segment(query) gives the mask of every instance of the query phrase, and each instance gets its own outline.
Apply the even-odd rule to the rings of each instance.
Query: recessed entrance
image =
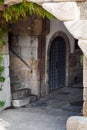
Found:
[[[49,89],[50,91],[60,88],[64,87],[66,84],[66,45],[64,40],[62,36],[57,36],[57,37],[53,39],[50,49],[49,56]]]

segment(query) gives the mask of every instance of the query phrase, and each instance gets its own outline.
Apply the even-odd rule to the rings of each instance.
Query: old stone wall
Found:
[[[65,36],[63,37],[65,41],[66,47],[67,48],[66,51],[66,86],[70,86],[69,87],[72,85],[82,82],[83,77],[82,70],[82,66],[80,60],[81,62],[81,57],[82,53],[79,47],[78,48],[78,44],[75,48],[76,41],[70,34],[67,30],[62,22],[58,20],[51,20],[50,26],[51,25],[50,29],[50,33],[47,35],[46,40],[46,59],[45,63],[46,61],[45,76],[45,81],[46,89],[49,90],[49,52],[50,48],[49,48],[51,43],[50,42],[50,41],[54,35],[55,36],[57,33],[61,32],[61,35],[65,34],[67,36],[67,40]]]
[[[2,85],[2,91],[0,91],[0,101],[4,101],[5,103],[5,105],[4,106],[0,108],[0,110],[8,107],[11,105],[11,96],[10,85],[9,70],[9,57],[8,42],[8,36],[6,33],[4,37],[5,45],[1,48],[0,49],[0,53],[2,53],[3,57],[2,66],[3,64],[4,68],[3,77],[5,78],[5,82],[4,83],[0,83],[0,88]]]
[[[69,83],[68,82],[69,86],[72,85],[74,85],[82,82],[83,78],[83,74],[82,69],[83,71],[83,66],[81,62],[82,54],[81,49],[80,51],[80,47],[79,49],[75,49],[74,53],[70,54],[69,67],[69,81],[68,79]]]
[[[12,37],[11,35],[11,40],[12,38],[10,45],[10,66],[11,82],[11,89],[14,90],[24,88],[29,88],[31,89],[31,93],[34,94],[39,95],[38,86],[39,88],[38,73],[38,61],[37,57],[38,53],[37,54],[38,48],[38,41],[37,37],[34,37],[19,35],[15,37],[14,34]]]

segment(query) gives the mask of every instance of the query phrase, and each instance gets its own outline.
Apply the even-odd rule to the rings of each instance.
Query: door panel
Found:
[[[50,60],[49,63],[49,87],[50,91],[53,90],[64,87],[65,85],[65,81],[66,77],[65,79],[66,73],[66,46],[64,41],[62,37],[56,37],[53,41],[50,49],[49,60]]]

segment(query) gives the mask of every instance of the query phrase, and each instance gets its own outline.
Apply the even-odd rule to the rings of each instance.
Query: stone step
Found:
[[[29,97],[30,99],[30,103],[32,103],[38,100],[38,97],[35,95],[31,94]]]
[[[18,100],[16,99],[20,100],[18,99],[22,100],[20,99],[28,97],[31,95],[31,90],[28,88],[23,88],[25,89],[20,89],[13,92],[12,97],[13,100]]]
[[[25,98],[24,98],[12,100],[12,106],[15,107],[22,107],[30,103],[30,99],[31,98],[27,97]]]
[[[28,105],[30,103],[32,103],[36,101],[37,100],[38,100],[37,96],[32,94],[30,96],[17,99],[13,99],[12,102],[12,106],[15,107],[20,107]]]

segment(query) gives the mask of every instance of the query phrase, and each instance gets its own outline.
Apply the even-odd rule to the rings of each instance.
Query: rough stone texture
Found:
[[[10,80],[8,76],[7,78],[6,78],[4,83],[0,83],[0,87],[1,85],[3,90],[1,91],[0,92],[0,101],[4,101],[5,103],[4,107],[0,108],[0,110],[1,110],[10,106],[11,104],[11,97],[10,84]]]
[[[84,85],[83,94],[83,98],[84,102],[83,107],[83,115],[86,116],[87,116],[87,57],[85,56],[84,55],[83,62],[83,87]],[[84,49],[85,49],[85,48],[84,47]],[[83,49],[82,48],[82,50],[83,50]]]
[[[12,101],[12,105],[15,107],[21,107],[26,105],[29,104],[30,100],[30,98],[28,97],[24,98],[15,100]]]
[[[17,4],[22,2],[24,0],[4,0],[4,4],[9,5]]]
[[[8,44],[7,40],[8,42],[7,34],[5,34],[5,37],[4,35],[3,39],[5,43],[5,45],[1,48],[0,49],[1,54],[2,52],[3,57],[2,66],[4,66],[4,71],[2,75],[4,78],[5,76],[5,82],[4,83],[0,83],[0,87],[2,87],[2,91],[0,91],[0,101],[4,101],[5,103],[4,107],[0,108],[0,110],[1,110],[10,106],[11,104],[11,96],[10,85],[9,70],[9,55],[8,48]]]
[[[31,93],[31,90],[29,89],[20,89],[18,90],[13,92],[12,97],[14,100],[21,99],[27,97],[29,97]]]
[[[32,37],[27,35],[28,36],[24,35],[19,35],[15,37],[14,33],[11,37],[10,46],[11,50],[10,48],[10,58],[11,64],[10,68],[11,78],[11,87],[12,91],[19,89],[25,88],[29,88],[31,89],[31,93],[34,94],[39,95],[39,91],[38,86],[39,88],[38,81],[39,77],[38,72],[38,41],[37,37],[33,36]],[[17,26],[15,29],[17,30]]]
[[[84,101],[83,106],[83,115],[87,117],[87,101]]]
[[[87,20],[76,20],[74,21],[70,21],[64,22],[64,23],[68,30],[73,36],[74,38],[79,39],[87,40],[87,32],[86,34],[87,30]]]
[[[75,2],[62,2],[58,3],[46,3],[42,4],[43,8],[45,9],[52,14],[58,19],[62,21],[67,21],[80,19],[80,13],[79,9],[76,4]]]
[[[87,57],[87,40],[81,40],[81,38],[78,42],[78,44],[82,51],[85,56]],[[85,33],[85,32],[84,31],[84,33]]]
[[[82,82],[83,77],[82,74],[83,76],[82,72],[83,74],[82,70],[83,66],[81,65],[81,61],[80,63],[82,53],[80,49],[77,49],[76,51],[76,48],[74,53],[70,54],[69,67],[69,85],[81,83],[79,82]]]
[[[69,118],[68,117],[67,124],[66,128],[67,126],[67,130],[87,130],[87,118],[85,117],[78,116],[74,116]]]
[[[83,99],[85,101],[87,101],[87,87],[84,87],[83,92],[83,96],[84,94]]]

